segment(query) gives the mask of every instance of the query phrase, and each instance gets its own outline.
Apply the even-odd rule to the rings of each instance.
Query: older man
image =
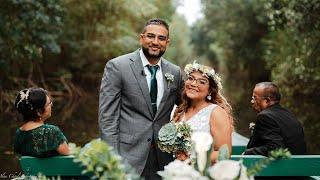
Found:
[[[279,92],[278,88],[274,83],[270,82],[262,82],[255,85],[251,102],[253,108],[258,114],[256,119],[256,123],[254,128],[253,133],[247,146],[247,151],[246,149],[245,154],[257,155],[261,155],[268,156],[269,151],[274,150],[280,148],[287,148],[293,154],[306,154],[306,144],[304,138],[304,132],[302,127],[298,120],[294,116],[291,112],[281,106],[280,103],[281,96]]]

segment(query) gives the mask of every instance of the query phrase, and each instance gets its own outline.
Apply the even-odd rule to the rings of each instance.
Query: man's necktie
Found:
[[[157,82],[156,75],[157,69],[160,67],[157,65],[153,66],[149,65],[147,66],[151,74],[150,92],[151,101],[152,105],[152,109],[155,116],[157,109]]]

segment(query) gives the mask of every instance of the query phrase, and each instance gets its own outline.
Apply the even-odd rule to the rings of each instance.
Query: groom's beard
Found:
[[[159,59],[165,52],[165,50],[164,50],[159,49],[161,50],[157,53],[154,53],[150,50],[149,52],[149,48],[143,47],[143,46],[141,47],[143,52],[147,59],[151,58],[155,58]]]

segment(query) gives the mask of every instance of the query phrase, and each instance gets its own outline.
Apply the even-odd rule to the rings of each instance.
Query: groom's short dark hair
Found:
[[[148,20],[145,25],[143,30],[143,34],[145,32],[145,28],[149,25],[161,25],[166,28],[168,32],[168,37],[169,35],[169,26],[167,22],[165,20],[157,18],[153,18],[153,19]]]

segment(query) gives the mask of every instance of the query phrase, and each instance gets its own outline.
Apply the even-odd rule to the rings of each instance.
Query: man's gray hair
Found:
[[[273,101],[280,102],[281,98],[281,94],[280,94],[278,86],[275,83],[271,82],[261,82],[256,84],[256,87],[263,87],[264,90],[263,95],[264,97],[268,97]]]

